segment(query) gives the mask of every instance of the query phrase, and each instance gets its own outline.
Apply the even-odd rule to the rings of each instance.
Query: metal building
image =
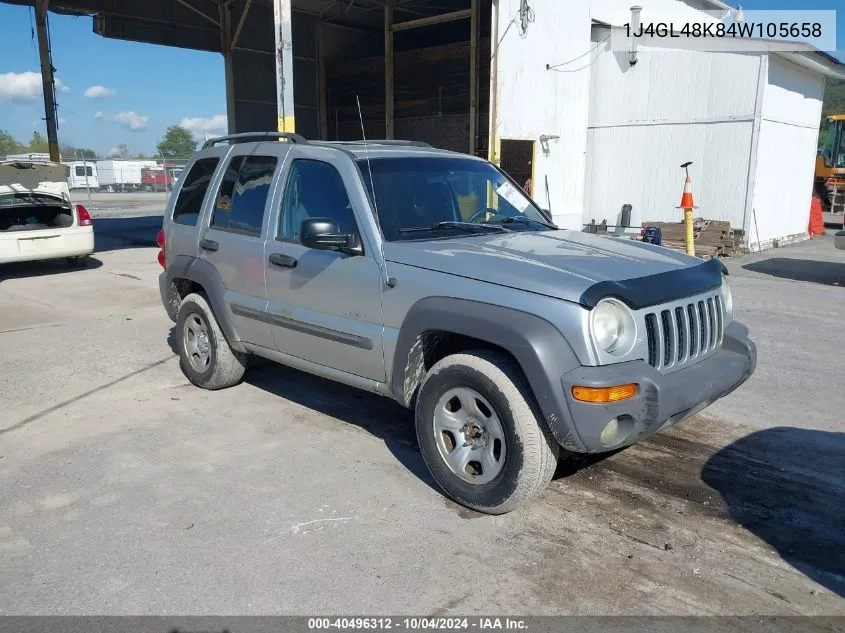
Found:
[[[105,37],[220,52],[224,56],[229,132],[277,129],[324,139],[361,138],[362,126],[370,138],[405,138],[490,157],[526,186],[562,227],[579,229],[592,219],[615,224],[623,204],[632,204],[632,221],[680,219],[681,162],[690,161],[699,216],[730,221],[754,248],[806,235],[824,77],[845,77],[841,63],[812,48],[790,53],[682,50],[639,46],[635,65],[627,53],[611,49],[605,35],[630,9],[631,0],[119,0],[49,0],[49,11],[93,16],[93,31]],[[731,9],[719,0],[647,0],[641,3],[643,20],[664,10],[680,11],[692,21],[711,19],[701,11]],[[48,0],[1,0],[45,8]]]
[[[825,77],[845,78],[845,68],[834,59],[809,48],[803,52],[779,52],[737,51],[735,41],[731,51],[700,51],[639,47],[636,67],[618,63],[613,54],[600,55],[593,66],[588,116],[585,218],[615,216],[622,204],[632,204],[634,224],[648,220],[677,221],[683,216],[677,208],[684,176],[679,164],[691,160],[697,215],[710,219],[730,221],[732,227],[745,230],[746,245],[755,250],[806,238],[807,232]],[[607,28],[595,26],[592,39],[597,43],[606,37]]]

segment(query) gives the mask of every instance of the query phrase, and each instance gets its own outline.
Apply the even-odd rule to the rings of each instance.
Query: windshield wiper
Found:
[[[532,223],[541,225],[551,229],[556,229],[560,228],[553,224],[543,221],[534,219],[524,216],[511,216],[504,219],[487,222],[484,224],[489,225],[508,224],[516,222],[523,223]]]
[[[483,224],[466,222],[452,221],[442,221],[430,226],[424,227],[416,227],[400,228],[399,233],[407,233],[426,232],[442,230],[448,228],[453,228],[470,232],[474,232],[478,229],[497,232],[509,232],[501,226],[493,226],[489,224]]]

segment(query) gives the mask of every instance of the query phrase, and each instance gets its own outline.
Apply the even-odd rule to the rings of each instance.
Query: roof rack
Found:
[[[428,143],[421,141],[390,139],[367,139],[365,140],[333,141],[330,143],[339,144],[362,145],[384,145],[407,146],[412,146],[432,148],[433,146]]]
[[[280,140],[284,139],[291,143],[302,144],[308,144],[308,140],[304,137],[295,133],[263,132],[248,132],[228,135],[207,140],[203,145],[201,149],[207,149],[213,147],[217,144],[225,142],[229,142],[229,144],[252,142],[275,139]]]

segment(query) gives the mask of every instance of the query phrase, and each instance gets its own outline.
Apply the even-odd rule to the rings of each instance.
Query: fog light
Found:
[[[613,443],[617,436],[619,428],[618,420],[614,418],[605,426],[600,436],[601,443],[605,445],[609,445]]]

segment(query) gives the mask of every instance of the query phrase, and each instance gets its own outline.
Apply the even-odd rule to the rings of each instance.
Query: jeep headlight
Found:
[[[592,337],[601,349],[608,353],[621,356],[629,352],[632,346],[636,336],[633,316],[628,308],[618,300],[612,299],[604,299],[598,303],[592,312],[590,322]]]
[[[727,279],[724,275],[722,278],[721,291],[721,295],[723,307],[726,317],[726,323],[732,319],[733,309],[732,296]]]

